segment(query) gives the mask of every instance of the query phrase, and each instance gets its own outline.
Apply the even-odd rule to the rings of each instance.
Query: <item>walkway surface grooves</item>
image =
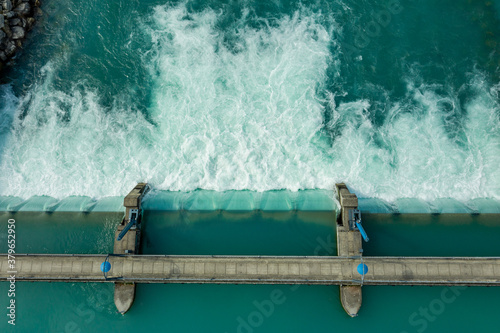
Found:
[[[301,284],[334,285],[339,284],[358,285],[441,285],[500,286],[500,257],[366,257],[343,257],[243,256],[189,256],[143,255],[110,256],[111,269],[106,281],[99,267],[107,255],[64,255],[16,254],[16,272],[9,273],[7,255],[0,255],[0,280],[5,280],[14,274],[17,281],[106,282],[114,282],[118,281],[148,283],[220,283],[243,284]],[[361,261],[368,266],[368,273],[363,277],[355,270]]]

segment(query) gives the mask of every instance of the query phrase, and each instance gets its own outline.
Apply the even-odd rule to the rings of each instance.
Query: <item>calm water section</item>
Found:
[[[7,324],[6,316],[0,322],[0,332],[100,332],[107,330],[114,332],[157,331],[182,332],[443,332],[494,331],[500,322],[497,315],[500,297],[500,288],[485,288],[448,289],[444,287],[363,287],[363,305],[358,318],[348,318],[339,303],[338,286],[311,286],[161,285],[138,285],[136,300],[130,312],[123,316],[116,312],[113,302],[113,286],[109,284],[26,283],[18,281],[16,290],[17,318],[15,329]],[[215,212],[170,212],[146,211],[143,251],[147,253],[191,254],[228,254],[323,255],[335,253],[334,212],[290,212],[266,213],[258,211],[241,213]],[[500,232],[499,215],[402,215],[364,214],[364,224],[372,240],[364,245],[366,255],[449,255],[500,256],[495,236]],[[112,231],[121,218],[121,213],[91,214],[69,213],[20,213],[10,215],[3,213],[1,219],[15,218],[17,227],[17,252],[46,253],[108,253],[112,247]],[[7,299],[7,283],[0,283],[0,299]],[[6,224],[0,223],[0,242],[4,243]],[[271,292],[281,296],[270,304]]]

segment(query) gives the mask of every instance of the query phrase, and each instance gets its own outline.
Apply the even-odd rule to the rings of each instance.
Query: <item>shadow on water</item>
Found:
[[[331,255],[336,253],[336,242],[334,224],[336,212],[306,212],[296,211],[266,212],[259,210],[241,212],[217,211],[144,211],[144,229],[142,241],[142,252],[148,254],[212,255]]]
[[[0,211],[0,243],[2,247],[1,252],[5,253],[7,249],[7,219],[14,219],[16,228],[16,253],[40,253],[73,254],[79,253],[88,254],[104,254],[111,253],[113,249],[113,239],[114,231],[123,216],[123,212],[105,213],[95,213],[87,214],[79,212],[59,212],[51,214],[43,212],[20,212],[12,214]]]
[[[142,252],[149,254],[207,255],[336,255],[335,212],[303,212],[299,211],[265,212],[258,210],[244,212],[212,211],[147,211],[144,214]],[[363,242],[364,254],[368,256],[500,256],[496,242],[500,229],[499,214],[372,214],[364,213],[363,224],[370,238],[369,243]]]
[[[500,256],[500,248],[496,246],[498,236],[500,232],[499,214],[363,214],[363,225],[370,236],[370,241],[363,244],[365,256],[494,256]]]

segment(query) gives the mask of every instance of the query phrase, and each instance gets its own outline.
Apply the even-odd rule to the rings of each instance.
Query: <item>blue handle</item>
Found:
[[[368,242],[369,240],[369,238],[366,233],[361,224],[362,223],[356,222],[356,225],[360,232],[365,242]]]
[[[131,220],[120,233],[118,236],[117,241],[120,241],[125,235],[129,230],[136,222],[136,220],[135,219],[131,219]]]

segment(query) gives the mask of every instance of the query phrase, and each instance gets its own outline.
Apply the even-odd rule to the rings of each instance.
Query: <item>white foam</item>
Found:
[[[16,97],[13,93],[10,85],[0,85],[0,147],[0,151],[2,150],[12,132],[11,130],[13,119],[15,115],[16,111],[16,107],[18,103],[18,99]]]
[[[343,123],[342,135],[334,142],[333,154],[337,157],[331,166],[341,172],[336,176],[344,179],[360,196],[380,198],[392,202],[399,198],[413,198],[429,201],[439,198],[453,198],[464,202],[478,197],[500,198],[500,175],[498,169],[500,154],[499,107],[494,90],[490,91],[482,80],[479,73],[472,77],[470,84],[473,88],[470,93],[471,99],[465,106],[466,116],[459,116],[460,123],[447,126],[447,122],[462,111],[457,100],[456,93],[450,92],[444,95],[436,92],[440,87],[424,85],[418,87],[408,84],[408,97],[394,103],[384,124],[376,128],[368,117],[369,101],[364,101],[342,104],[335,108],[332,127]]]
[[[152,114],[158,121],[162,137],[155,143],[166,149],[162,151],[174,172],[161,172],[155,175],[160,187],[173,190],[190,190],[198,187],[215,190],[242,189],[262,190],[288,188],[293,190],[319,187],[315,171],[322,161],[312,141],[322,126],[322,105],[317,96],[317,89],[326,79],[331,35],[311,16],[305,16],[298,13],[292,18],[286,17],[270,26],[258,30],[245,25],[244,19],[235,25],[241,25],[233,38],[234,47],[228,50],[215,26],[218,14],[211,11],[190,15],[190,20],[186,20],[187,13],[184,6],[171,8],[157,7],[155,17],[156,26],[150,32],[155,45],[151,53],[145,59],[156,82]]]
[[[62,91],[54,84],[56,69],[72,59],[67,55],[49,61],[44,67],[41,77],[18,102],[9,90],[2,90],[2,118],[13,130],[1,136],[6,144],[0,156],[0,195],[26,198],[45,195],[62,198],[74,195],[95,198],[125,195],[137,182],[146,181],[159,190],[190,191],[199,188],[219,191],[248,189],[253,191],[315,189],[332,190],[335,182],[346,182],[360,197],[373,197],[392,202],[400,198],[415,198],[429,202],[438,198],[453,198],[463,202],[481,197],[500,199],[500,149],[498,87],[489,87],[478,73],[471,75],[469,101],[461,111],[456,92],[425,84],[417,86],[409,80],[407,98],[392,100],[390,112],[382,126],[373,125],[368,113],[372,101],[361,100],[335,105],[333,97],[328,102],[321,97],[344,93],[326,91],[327,70],[338,70],[339,54],[335,47],[336,32],[319,24],[326,18],[303,9],[289,17],[264,22],[260,28],[250,27],[247,12],[233,24],[230,37],[218,30],[217,25],[222,14],[208,9],[199,13],[190,13],[181,5],[156,7],[151,18],[143,22],[143,28],[152,45],[142,57],[153,84],[152,99],[147,121],[135,106],[117,101],[113,107],[104,108],[99,91],[80,81]],[[327,102],[333,113],[328,126],[339,130],[332,147],[322,136],[323,116]],[[447,122],[462,111],[465,115],[453,127]],[[3,116],[16,113],[12,123]]]
[[[234,49],[229,49],[223,44],[224,39],[215,26],[219,14],[209,10],[188,16],[184,4],[176,7],[161,6],[156,8],[152,22],[145,23],[154,46],[144,57],[144,64],[150,71],[154,86],[150,118],[155,125],[150,124],[136,110],[104,109],[100,103],[99,92],[79,83],[65,92],[54,88],[53,76],[61,62],[69,61],[70,57],[66,56],[48,63],[43,70],[44,77],[23,99],[17,109],[18,116],[26,110],[26,117],[16,119],[12,137],[3,153],[0,180],[3,184],[0,194],[27,197],[47,194],[58,198],[74,195],[95,197],[123,195],[138,181],[146,181],[161,189],[186,191],[200,188],[216,190],[241,189],[255,190],[317,188],[324,184],[321,157],[314,142],[322,123],[322,104],[316,94],[326,79],[326,70],[329,63],[332,35],[315,20],[321,15],[305,12],[273,22],[259,29],[247,27],[244,16],[236,33]]]

